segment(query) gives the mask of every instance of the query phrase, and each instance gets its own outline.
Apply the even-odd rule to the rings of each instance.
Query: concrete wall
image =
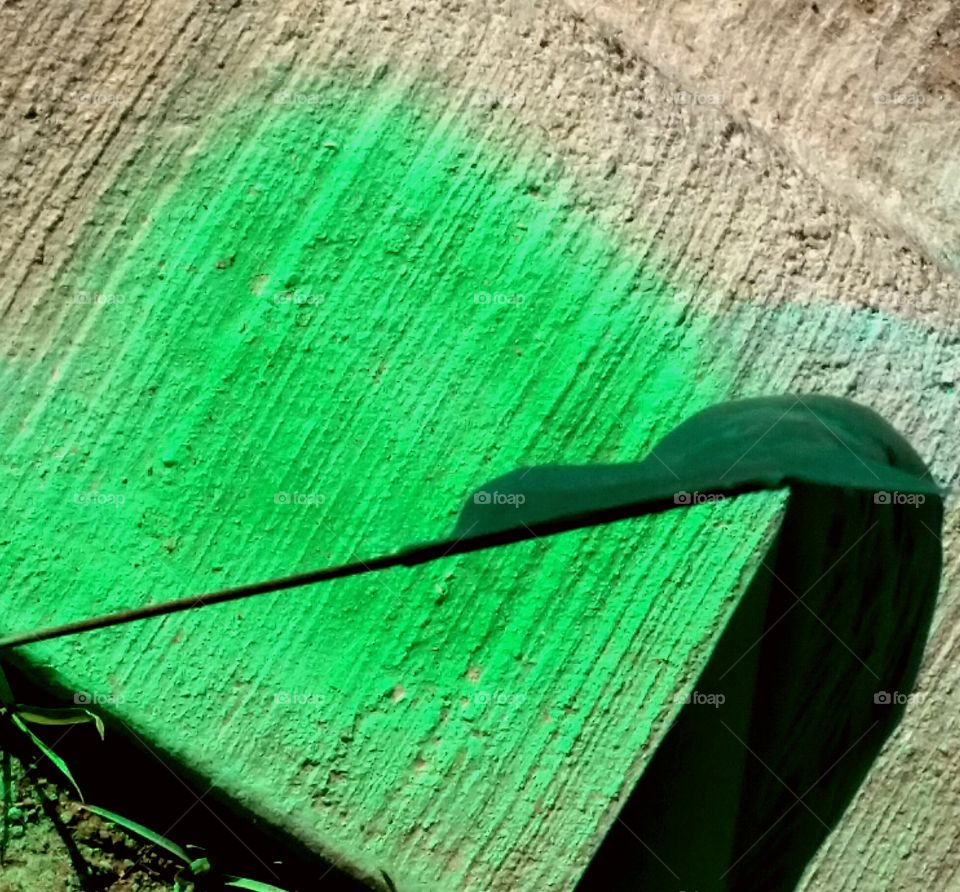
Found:
[[[904,214],[899,228],[869,182],[853,197],[809,164],[827,135],[810,114],[776,133],[724,104],[691,103],[677,94],[689,88],[561,5],[336,3],[271,7],[145,3],[137,7],[3,9],[1,202],[4,498],[16,515],[0,555],[15,600],[4,606],[4,625],[28,625],[314,566],[445,533],[466,490],[522,462],[632,460],[679,418],[724,397],[796,390],[848,395],[876,408],[905,432],[946,483],[957,481],[958,290],[938,241],[951,231]],[[497,559],[322,592],[317,612],[298,597],[148,626],[30,652],[69,689],[96,687],[131,724],[250,806],[367,875],[385,867],[409,886],[570,882],[641,762],[614,755],[623,712],[595,723],[610,684],[639,684],[627,658],[668,660],[655,697],[631,687],[629,753],[655,737],[722,619],[720,607],[776,517],[777,502],[763,498],[684,521]],[[950,830],[957,816],[956,745],[957,511],[949,502],[944,591],[919,689],[902,728],[808,875],[807,888],[948,888],[960,869]],[[662,581],[715,601],[704,617],[664,616],[654,643],[634,637],[652,600],[648,564],[613,558],[621,547],[669,555]],[[491,777],[485,753],[537,732],[543,743],[508,760]],[[521,792],[486,812],[480,806],[496,785]],[[627,617],[610,640],[608,596]],[[611,567],[621,575],[612,596],[601,585]],[[564,868],[549,844],[579,853]],[[384,807],[384,777],[403,796]]]

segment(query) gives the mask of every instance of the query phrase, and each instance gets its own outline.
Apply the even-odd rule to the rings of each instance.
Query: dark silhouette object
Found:
[[[467,505],[456,528],[463,534],[487,533],[572,512],[638,514],[636,494],[645,494],[647,507],[787,485],[791,491],[779,532],[682,710],[645,769],[578,886],[578,892],[772,891],[793,889],[810,859],[849,804],[881,747],[901,718],[918,670],[938,592],[942,558],[942,494],[911,445],[875,413],[843,399],[809,396],[753,399],[715,406],[687,420],[656,446],[651,457],[636,465],[529,468],[491,481]]]
[[[901,719],[918,670],[937,595],[941,561],[940,528],[943,503],[933,497],[920,506],[890,508],[865,491],[794,484],[778,537],[717,645],[688,702],[652,758],[578,886],[578,892],[590,890],[755,890],[769,892],[794,889],[805,867],[850,803],[882,746]]]
[[[617,465],[545,466],[520,469],[488,483],[466,501],[452,537],[364,561],[149,606],[0,640],[3,648],[401,565],[411,566],[454,555],[695,504],[701,499],[789,486],[790,495],[778,534],[711,656],[695,690],[711,703],[694,700],[685,706],[648,764],[578,886],[578,891],[613,890],[728,892],[793,889],[806,864],[851,800],[882,744],[900,720],[917,672],[935,604],[941,568],[943,496],[923,462],[904,439],[874,412],[844,399],[813,395],[768,397],[721,404],[694,415],[662,440],[644,462]]]

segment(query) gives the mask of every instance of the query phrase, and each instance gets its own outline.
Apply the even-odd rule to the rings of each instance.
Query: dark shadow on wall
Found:
[[[661,743],[578,886],[579,890],[738,892],[790,890],[849,804],[882,746],[904,714],[904,701],[915,680],[934,609],[941,571],[942,492],[910,445],[874,412],[843,399],[815,395],[785,395],[719,404],[688,419],[660,442],[646,460],[618,465],[542,466],[522,468],[488,482],[466,499],[452,537],[339,567],[219,593],[232,597],[401,565],[414,566],[449,556],[690,506],[690,491],[725,497],[789,486],[791,492],[779,530],[708,661],[692,696]],[[185,792],[154,757],[121,740],[115,750],[91,752],[77,778],[93,799],[129,817],[159,826],[183,812]],[[292,888],[358,888],[351,881],[265,827],[247,851],[284,851]],[[235,871],[236,837],[215,826],[232,817],[255,837],[257,824],[248,810],[211,790],[193,814],[206,819],[206,805],[217,803],[222,817],[197,828],[196,841],[208,846],[215,862]],[[56,694],[55,686],[14,651],[8,660],[35,684]],[[6,647],[41,639],[36,632],[6,639]],[[42,632],[44,640],[77,632],[69,626]],[[490,491],[515,495],[511,506],[489,498]],[[182,775],[202,792],[202,778]],[[82,627],[103,627],[101,618]],[[167,612],[184,602],[163,604]],[[194,835],[185,821],[184,839]],[[138,784],[116,783],[134,776]]]
[[[577,888],[578,892],[601,890],[735,892],[790,890],[855,795],[882,746],[900,720],[917,673],[935,605],[941,565],[942,501],[929,497],[921,504],[877,504],[875,493],[811,485],[795,485],[781,530],[690,696],[601,845]]]

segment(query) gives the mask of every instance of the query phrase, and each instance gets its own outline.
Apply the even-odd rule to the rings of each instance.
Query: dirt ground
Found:
[[[13,807],[9,811],[10,839],[5,863],[0,874],[0,892],[83,892],[94,889],[103,892],[172,892],[179,866],[159,852],[156,847],[134,837],[86,810],[59,785],[40,776],[38,784],[76,846],[77,851],[89,867],[89,876],[85,886],[72,863],[63,839],[41,803],[38,791],[18,770]]]

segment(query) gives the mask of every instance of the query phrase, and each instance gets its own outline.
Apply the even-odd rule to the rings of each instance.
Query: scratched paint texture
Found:
[[[448,532],[464,494],[483,479],[523,463],[635,459],[690,411],[716,400],[724,383],[703,373],[696,325],[678,326],[682,311],[664,284],[571,209],[571,183],[533,159],[509,157],[439,110],[433,99],[377,86],[345,91],[319,81],[306,91],[313,99],[263,116],[263,102],[240,99],[224,110],[210,140],[186,157],[145,149],[97,212],[100,223],[54,290],[59,311],[42,359],[10,362],[5,371],[3,494],[20,509],[5,537],[1,569],[17,597],[4,603],[4,626],[30,626],[353,558]],[[29,656],[65,689],[88,692],[137,733],[241,802],[364,875],[385,868],[402,888],[544,888],[573,882],[689,687],[767,542],[783,496],[767,493],[732,503],[384,575],[32,648]]]
[[[875,221],[890,218],[866,193],[854,209],[818,182],[819,164],[801,171],[758,124],[747,128],[731,107],[677,105],[678,80],[555,4],[362,2],[188,5],[152,0],[138,4],[1,8],[0,234],[4,433],[23,437],[4,457],[3,493],[22,514],[0,538],[3,565],[17,598],[16,625],[74,615],[72,605],[102,609],[208,582],[214,585],[345,555],[352,540],[360,553],[448,528],[450,499],[517,460],[636,457],[653,435],[641,410],[661,411],[656,392],[628,376],[653,375],[646,360],[635,367],[636,339],[678,373],[677,403],[693,411],[711,396],[811,390],[853,397],[878,409],[908,435],[948,485],[958,478],[956,385],[960,371],[957,282]],[[297,287],[269,279],[256,304],[241,273],[268,233],[294,231],[301,216],[277,197],[276,221],[259,214],[261,233],[235,237],[249,216],[226,219],[217,238],[200,226],[201,200],[223,210],[242,198],[218,195],[199,173],[216,129],[225,172],[236,172],[224,139],[252,157],[271,117],[300,120],[316,100],[316,73],[340,68],[356,88],[381,78],[415,92],[433,85],[439,134],[461,119],[477,122],[465,144],[475,150],[478,132],[503,140],[486,162],[512,182],[530,154],[572,186],[562,218],[638,267],[649,285],[634,309],[582,322],[601,298],[538,318],[543,327],[564,323],[564,345],[580,335],[579,349],[536,355],[509,337],[537,329],[521,309],[542,304],[474,304],[458,323],[491,333],[483,349],[458,347],[477,372],[468,376],[430,351],[452,347],[451,312],[436,302],[422,320],[438,332],[430,343],[405,306],[402,337],[392,328],[388,348],[418,349],[417,367],[448,378],[400,386],[389,363],[374,388],[384,351],[356,345],[375,336],[376,317],[358,331],[333,328],[346,349],[301,382],[282,357],[308,339],[287,317],[333,319],[331,303],[270,302]],[[960,514],[948,500],[944,588],[916,701],[804,884],[814,890],[951,888],[960,881],[956,716]],[[94,659],[116,664],[157,641],[152,671],[172,662],[173,681],[156,684],[142,667],[140,719],[149,722],[158,687],[180,717],[239,736],[238,751],[252,751],[242,716],[221,727],[206,713],[221,708],[199,694],[220,639],[252,648],[225,686],[262,712],[301,670],[301,655],[341,646],[277,598],[238,619],[230,608],[190,657],[192,621],[178,620],[126,640],[106,632],[87,658],[77,644],[31,653],[36,662],[81,668],[72,681],[111,678]],[[484,444],[470,463],[444,467],[420,445],[466,438],[449,424],[446,403],[484,392],[507,395],[522,373],[538,376],[541,416],[470,404],[472,437]],[[387,641],[405,616],[428,619],[418,594],[410,614],[387,597],[386,578],[357,595],[332,633],[364,629]],[[464,575],[430,577],[448,599],[430,614],[510,589],[510,605],[530,579],[527,565],[509,564],[518,581],[483,570],[486,587],[455,595]],[[346,357],[366,359],[370,385],[345,391],[376,398],[376,412],[338,404],[325,383]],[[389,499],[362,481],[332,483],[327,468],[362,450],[364,469],[388,457]],[[325,499],[310,521],[270,505],[274,491],[310,491],[312,473]],[[334,848],[336,821],[320,826],[304,795],[295,811],[274,817]],[[94,487],[129,496],[113,516],[74,509],[71,494]],[[383,657],[361,652],[356,675],[379,674],[392,703],[400,641]],[[648,550],[661,562],[675,553],[660,542],[713,556],[706,539],[661,532]],[[223,100],[245,86],[262,101],[237,127],[224,123]],[[287,148],[316,170],[336,153],[310,135],[289,138]],[[162,268],[136,267],[133,243],[147,260],[194,263],[193,279],[178,269],[155,306]],[[263,808],[277,770],[270,759],[246,778],[249,802]],[[417,386],[447,425],[416,438],[406,433],[421,406]],[[85,289],[129,285],[128,303],[81,304]],[[595,377],[585,405],[566,398],[574,362]],[[850,139],[889,159],[900,149],[895,136],[877,131],[875,140]],[[280,404],[310,415],[303,430],[280,429]],[[256,675],[268,649],[263,630],[296,624],[269,650],[273,668]],[[211,253],[166,251],[191,229]],[[227,331],[235,341],[238,374],[221,382],[216,367],[229,366]],[[49,534],[59,547],[48,553],[12,532]],[[469,209],[470,187],[461,163],[453,198]],[[213,415],[203,435],[190,397],[197,394]],[[563,294],[574,261],[576,252],[554,266]],[[238,531],[234,519],[252,504],[258,521]],[[344,809],[343,778],[333,773],[327,786]],[[299,459],[282,473],[264,450]],[[613,398],[598,406],[596,381],[610,382]],[[510,277],[496,284],[466,285],[511,295]],[[325,770],[318,762],[303,765],[304,784]],[[348,308],[376,302],[346,289]],[[670,590],[690,572],[686,562],[668,577]],[[220,303],[197,304],[201,281]],[[184,758],[211,764],[195,741]],[[542,851],[540,836],[526,841],[525,859]],[[530,225],[529,207],[519,195],[512,207]],[[416,442],[416,458],[387,444]],[[345,258],[357,284],[371,276]],[[572,557],[555,578],[577,577]],[[672,402],[661,418],[664,427],[680,412]],[[470,655],[456,669],[485,668]],[[341,485],[356,503],[332,500]],[[312,268],[291,258],[283,272]],[[276,164],[265,180],[283,183]],[[601,231],[617,231],[617,250]],[[936,130],[934,106],[922,110]],[[303,716],[319,717],[315,699]]]

